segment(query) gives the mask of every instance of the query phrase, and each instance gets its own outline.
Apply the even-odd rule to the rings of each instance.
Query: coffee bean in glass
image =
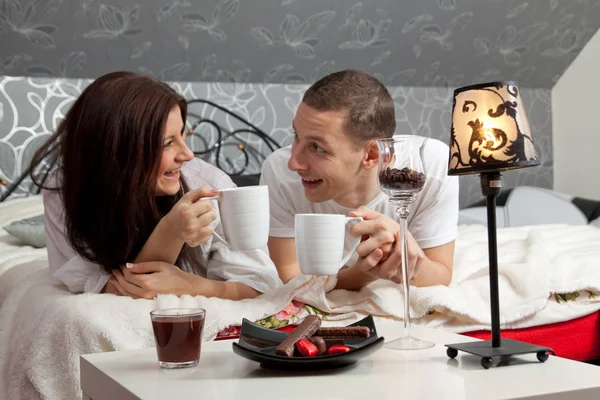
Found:
[[[380,184],[386,188],[391,190],[396,189],[410,191],[408,190],[420,191],[424,186],[426,178],[423,173],[405,167],[401,169],[393,168],[387,168],[380,173],[379,178]]]

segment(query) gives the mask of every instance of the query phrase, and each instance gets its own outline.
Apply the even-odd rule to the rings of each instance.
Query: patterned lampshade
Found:
[[[463,87],[455,90],[454,94],[448,175],[457,175],[499,171],[534,166],[540,164],[533,140],[524,105],[516,82],[494,82]]]

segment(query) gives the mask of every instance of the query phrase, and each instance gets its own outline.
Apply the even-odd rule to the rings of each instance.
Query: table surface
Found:
[[[455,360],[447,358],[445,344],[470,341],[474,339],[444,331],[413,326],[413,336],[432,341],[437,344],[428,350],[410,351],[395,351],[384,348],[354,365],[343,369],[319,372],[294,372],[272,371],[260,368],[259,364],[232,353],[232,341],[209,342],[203,344],[200,363],[195,369],[167,370],[158,367],[155,348],[85,355],[81,357],[81,385],[85,397],[93,400],[114,399],[159,399],[200,397],[204,399],[307,399],[307,394],[322,399],[446,399],[534,399],[532,398],[582,400],[600,399],[600,367],[551,356],[545,363],[538,362],[534,353],[514,358],[510,365],[493,367],[487,370],[481,367],[480,358],[461,352]],[[378,334],[388,341],[401,335],[402,323],[377,324]]]

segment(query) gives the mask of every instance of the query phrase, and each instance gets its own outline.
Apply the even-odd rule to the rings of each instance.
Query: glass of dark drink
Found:
[[[200,309],[172,308],[173,309],[161,309],[155,310],[150,313],[155,339],[158,359],[160,367],[168,369],[194,367],[199,363],[202,340],[202,335],[206,313],[204,309]]]
[[[389,198],[390,202],[395,206],[400,226],[402,283],[404,295],[404,336],[386,343],[386,347],[397,350],[407,350],[426,349],[432,347],[434,343],[415,338],[411,334],[409,289],[408,262],[407,220],[410,213],[409,206],[413,204],[425,185],[426,179],[426,170],[422,155],[426,139],[418,136],[406,135],[399,135],[392,138],[377,140],[379,153],[378,182],[381,189]]]

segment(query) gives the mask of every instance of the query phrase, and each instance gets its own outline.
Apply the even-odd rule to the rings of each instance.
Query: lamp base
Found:
[[[493,358],[497,357],[504,358],[523,354],[536,353],[537,359],[541,362],[545,362],[548,358],[550,353],[555,355],[554,351],[550,348],[535,345],[510,339],[501,339],[501,343],[499,347],[492,347],[492,340],[450,344],[446,345],[448,358],[454,358],[458,355],[458,351],[462,351],[471,354],[482,357],[481,361],[481,365],[486,369],[490,368],[493,364]]]

